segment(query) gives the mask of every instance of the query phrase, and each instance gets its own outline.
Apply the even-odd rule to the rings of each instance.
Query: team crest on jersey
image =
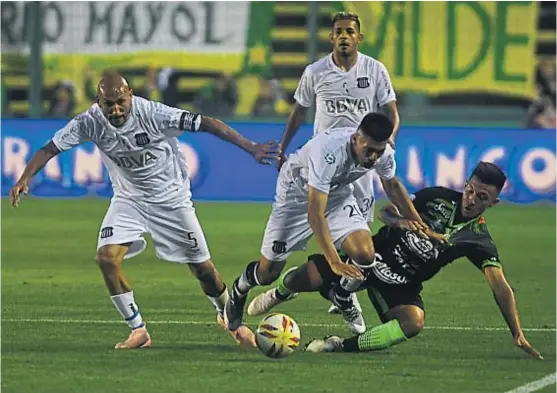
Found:
[[[282,241],[273,241],[272,247],[272,251],[277,254],[282,254],[286,253],[286,242]]]
[[[370,86],[370,82],[368,77],[360,77],[362,78],[357,78],[357,84],[358,88],[366,88]]]
[[[147,145],[150,141],[149,137],[148,137],[147,133],[140,133],[135,135],[136,143],[137,145],[141,147]]]
[[[336,156],[332,153],[327,153],[324,158],[326,163],[330,164],[334,164],[336,161]]]

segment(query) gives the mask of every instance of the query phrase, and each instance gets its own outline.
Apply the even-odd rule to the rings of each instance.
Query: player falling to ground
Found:
[[[315,99],[316,111],[314,122],[314,134],[339,127],[357,127],[366,114],[380,110],[387,113],[394,125],[393,133],[389,139],[392,148],[400,125],[395,93],[385,66],[380,62],[359,52],[357,47],[363,40],[359,17],[354,13],[340,12],[333,17],[330,41],[333,47],[332,53],[306,67],[294,96],[296,103],[289,117],[279,148],[280,153],[278,163],[279,169],[286,159],[284,154],[290,142],[305,119],[308,109]],[[368,222],[372,223],[374,214],[375,199],[373,182],[374,174],[371,170],[353,183],[355,198],[362,213]],[[361,311],[357,298],[354,294],[352,298],[356,307]],[[335,311],[334,304],[329,312]]]
[[[187,164],[176,137],[186,131],[207,131],[250,152],[259,163],[270,163],[275,157],[276,145],[272,142],[261,144],[251,142],[217,119],[170,107],[135,96],[124,78],[114,71],[105,71],[99,84],[97,101],[90,109],[76,117],[54,135],[53,139],[33,156],[21,177],[10,192],[11,201],[17,208],[22,193],[26,194],[32,177],[51,159],[60,153],[89,140],[97,145],[112,182],[114,194],[99,233],[96,259],[102,273],[113,303],[132,330],[128,339],[117,344],[115,348],[134,348],[151,346],[151,340],[130,284],[124,274],[122,267],[123,260],[138,255],[147,247],[143,235],[148,232],[153,240],[158,258],[168,261],[187,264],[193,274],[199,281],[202,289],[216,309],[220,323],[224,328],[223,310],[229,296],[227,289],[211,260],[205,236],[199,223],[191,199],[190,183]],[[251,342],[253,335],[249,329],[242,325],[233,334],[239,342]]]
[[[423,328],[425,319],[424,304],[420,294],[423,282],[435,276],[441,268],[461,257],[467,257],[485,276],[503,316],[509,327],[515,344],[535,358],[542,358],[526,339],[521,328],[513,292],[505,278],[496,246],[488,231],[483,214],[487,208],[495,206],[499,201],[498,196],[506,180],[504,173],[495,164],[480,162],[473,172],[462,193],[443,187],[426,188],[419,191],[413,197],[414,204],[421,217],[434,231],[447,237],[447,242],[435,244],[406,229],[408,220],[391,204],[382,209],[379,218],[386,223],[373,238],[376,249],[376,260],[366,281],[360,289],[367,289],[368,295],[383,323],[360,335],[347,339],[336,336],[310,342],[305,350],[312,352],[324,352],[341,351],[349,352],[381,350],[397,344],[417,335]],[[318,291],[328,299],[332,289],[339,285],[339,277],[330,269],[323,255],[312,255],[306,264],[283,275],[276,288],[266,292],[254,300],[257,306],[256,314],[264,313],[295,292]]]
[[[355,199],[351,183],[374,168],[380,177],[388,198],[408,217],[413,217],[416,221],[407,223],[407,227],[418,230],[426,228],[416,211],[404,186],[395,175],[396,167],[393,150],[387,142],[393,131],[393,124],[385,114],[371,113],[364,117],[359,127],[336,129],[318,134],[289,158],[281,169],[277,182],[275,200],[265,231],[262,243],[260,260],[249,263],[241,275],[234,283],[230,298],[225,310],[230,329],[234,330],[242,324],[244,306],[249,292],[256,285],[269,285],[278,278],[291,252],[304,249],[313,233],[332,271],[343,277],[339,286],[335,288],[332,301],[339,307],[349,327],[355,332],[365,332],[365,325],[361,312],[357,310],[350,298],[350,293],[360,285],[375,257],[374,247],[369,227]],[[336,249],[341,249],[351,258],[345,264],[339,257]]]

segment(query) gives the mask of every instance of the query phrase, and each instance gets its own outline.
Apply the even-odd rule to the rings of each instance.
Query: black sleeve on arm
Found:
[[[501,264],[496,246],[492,239],[488,236],[486,236],[477,244],[470,245],[470,249],[468,250],[466,254],[469,260],[479,269],[483,271],[484,268],[491,266],[502,268],[502,264]]]

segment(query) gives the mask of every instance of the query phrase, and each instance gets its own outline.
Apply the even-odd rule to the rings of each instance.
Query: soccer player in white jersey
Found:
[[[171,107],[135,96],[124,78],[114,71],[106,71],[98,86],[98,100],[90,109],[76,117],[54,135],[53,139],[34,155],[10,193],[12,204],[17,207],[22,193],[27,194],[30,180],[48,161],[60,153],[87,141],[97,145],[112,182],[114,195],[100,228],[96,258],[114,305],[132,330],[127,340],[116,344],[116,348],[127,349],[151,346],[151,339],[130,285],[122,269],[123,260],[139,254],[146,248],[145,233],[151,234],[158,257],[168,261],[187,264],[193,274],[199,281],[202,289],[216,309],[218,322],[224,327],[223,311],[229,296],[227,289],[211,260],[206,240],[192,204],[187,164],[176,137],[185,131],[207,131],[246,150],[260,163],[275,159],[273,142],[258,145],[248,140],[219,120]],[[253,343],[253,333],[244,325],[231,333],[240,344]]]
[[[225,310],[229,329],[233,330],[242,325],[244,307],[249,291],[257,285],[269,285],[278,278],[290,254],[295,251],[304,250],[309,239],[314,235],[332,270],[337,275],[344,276],[332,299],[339,308],[352,332],[365,332],[365,324],[362,316],[350,300],[350,295],[360,284],[375,259],[375,252],[369,226],[356,201],[351,183],[374,168],[380,176],[388,198],[412,219],[411,224],[416,229],[426,229],[425,225],[417,213],[404,186],[395,175],[396,167],[393,150],[387,142],[393,131],[393,125],[386,115],[378,113],[368,113],[358,127],[335,129],[317,135],[289,158],[281,169],[277,182],[275,199],[262,242],[260,260],[249,263],[241,275],[235,280],[229,301]],[[340,249],[349,256],[347,264],[341,261],[336,249]],[[258,304],[251,303],[247,313],[257,314]],[[265,298],[264,301],[278,301],[273,298]]]
[[[296,102],[288,120],[283,137],[279,145],[279,168],[286,158],[284,154],[291,140],[305,119],[307,111],[315,99],[316,111],[314,123],[314,134],[339,127],[357,127],[368,112],[384,111],[394,124],[394,129],[389,141],[393,149],[400,124],[395,92],[391,84],[389,75],[384,65],[377,60],[358,52],[358,45],[363,39],[358,14],[347,12],[340,12],[333,17],[330,38],[334,50],[329,55],[309,65],[305,69],[294,96]],[[375,174],[371,171],[354,182],[354,193],[359,207],[368,222],[373,223],[375,200],[373,180]],[[357,308],[361,309],[355,293],[352,298]],[[337,311],[335,306],[331,306],[330,312]]]

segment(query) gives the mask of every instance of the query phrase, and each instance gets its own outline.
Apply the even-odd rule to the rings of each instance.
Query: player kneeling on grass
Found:
[[[355,306],[350,294],[359,287],[376,257],[370,230],[365,217],[358,206],[351,183],[371,170],[375,170],[380,177],[387,196],[406,216],[416,220],[407,224],[417,229],[427,227],[420,218],[404,186],[395,175],[396,167],[393,150],[388,144],[388,138],[392,135],[393,125],[385,114],[371,113],[365,116],[358,127],[334,129],[318,134],[290,157],[282,167],[277,182],[275,199],[262,242],[260,260],[249,263],[241,275],[235,281],[225,310],[230,330],[234,329],[242,323],[245,303],[250,290],[258,285],[268,285],[278,278],[290,254],[305,248],[309,239],[314,234],[332,269],[336,274],[344,276],[335,288],[332,300],[340,310],[347,324],[354,333],[364,333],[366,324],[360,312]],[[350,258],[350,263],[342,263],[336,249],[342,249]],[[252,315],[250,305],[247,312]]]
[[[430,279],[446,265],[462,257],[466,257],[484,274],[513,337],[514,344],[536,358],[543,358],[527,341],[521,328],[513,292],[505,278],[496,247],[487,229],[486,222],[482,215],[486,209],[497,204],[499,194],[506,180],[504,173],[494,164],[480,162],[473,172],[462,193],[443,187],[433,187],[420,190],[413,196],[413,202],[422,219],[437,233],[446,235],[446,242],[433,243],[406,229],[406,221],[392,204],[382,209],[379,216],[385,224],[373,238],[376,249],[376,260],[367,279],[360,289],[366,289],[371,300],[383,323],[355,337],[344,339],[336,336],[310,341],[305,350],[311,352],[354,352],[382,350],[405,341],[421,332],[425,321],[424,305],[420,294],[423,282]],[[330,293],[339,283],[339,277],[333,273],[323,255],[312,255],[307,263],[283,275],[277,287],[260,295],[253,301],[258,305],[256,314],[268,312],[269,307],[279,303],[268,299],[288,299],[291,293],[319,291],[325,298],[330,299]]]
[[[66,126],[57,132],[51,141],[34,155],[19,180],[10,192],[11,203],[17,208],[22,193],[27,194],[30,180],[48,161],[60,153],[88,141],[95,143],[99,149],[112,181],[114,196],[100,228],[96,258],[114,305],[132,330],[129,338],[115,347],[125,349],[151,346],[151,340],[130,285],[122,270],[122,261],[142,252],[147,244],[142,235],[149,233],[153,240],[158,257],[168,261],[187,264],[193,274],[199,281],[203,291],[216,308],[218,323],[224,327],[224,307],[229,297],[227,289],[211,260],[206,240],[193,206],[187,164],[176,137],[186,131],[196,132],[204,130],[238,146],[253,155],[258,162],[268,164],[275,160],[275,143],[255,144],[218,120],[136,97],[124,78],[116,72],[106,71],[98,86],[98,101],[87,111],[77,116]],[[239,343],[254,344],[253,333],[243,325],[231,332]]]

